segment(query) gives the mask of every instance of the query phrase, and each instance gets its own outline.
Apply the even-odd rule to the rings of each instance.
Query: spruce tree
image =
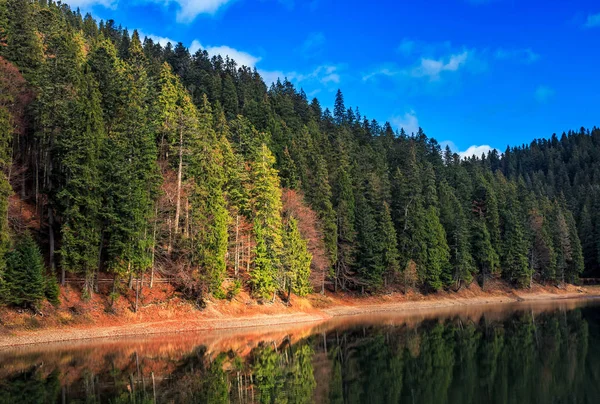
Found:
[[[4,286],[6,293],[4,300],[8,303],[13,305],[35,307],[43,300],[45,293],[44,263],[40,249],[30,233],[25,233],[18,241],[14,249],[6,255],[6,270],[3,277]]]
[[[103,214],[107,264],[116,274],[126,274],[130,276],[146,269],[151,265],[150,249],[152,240],[148,231],[159,184],[155,136],[148,118],[148,79],[144,66],[144,57],[137,31],[134,31],[129,52],[129,63],[114,65],[115,69],[112,73],[118,81],[118,85],[108,87],[118,91],[112,99],[114,115],[107,123],[107,140],[103,149],[102,168],[105,193]]]
[[[100,180],[100,154],[102,145],[105,140],[100,98],[96,82],[89,72],[83,78],[77,105],[77,115],[80,119],[57,140],[57,153],[60,159],[60,169],[64,178],[62,186],[57,195],[62,221],[61,233],[62,239],[60,254],[62,270],[71,272],[82,271],[89,277],[99,268],[101,233],[101,220],[102,190]]]
[[[282,257],[284,272],[284,284],[288,297],[291,291],[300,296],[304,296],[312,292],[312,287],[310,281],[311,266],[312,256],[308,250],[307,245],[307,241],[303,239],[299,231],[296,219],[291,217],[287,220],[283,240],[283,257]]]
[[[197,120],[196,134],[192,134],[191,153],[189,159],[189,170],[192,183],[192,189],[190,197],[194,243],[197,254],[197,263],[204,271],[208,280],[209,290],[219,297],[222,293],[221,286],[225,276],[226,266],[225,256],[227,252],[228,240],[227,227],[230,221],[225,198],[225,175],[223,158],[213,126],[212,119],[212,112],[207,97],[203,97],[204,104],[199,112]],[[186,97],[186,102],[189,106],[185,115],[192,116],[196,113],[192,111],[191,100]]]
[[[6,3],[6,19],[7,25],[3,26],[6,32],[5,35],[7,46],[5,52],[7,59],[16,64],[23,73],[25,77],[33,83],[37,83],[36,76],[38,69],[42,66],[44,57],[43,45],[36,29],[34,11],[35,3],[30,1],[14,0],[8,0]]]
[[[588,200],[584,205],[580,216],[578,229],[580,241],[581,241],[585,264],[585,268],[589,270],[597,267],[598,264],[596,250],[596,240],[594,232],[594,228],[590,211],[590,201]]]
[[[385,271],[385,280],[392,279],[396,276],[400,269],[399,260],[399,255],[397,245],[397,236],[388,204],[384,202],[383,206],[380,210],[380,217],[378,223],[380,243],[380,253],[383,259],[382,265]]]
[[[265,298],[274,293],[277,287],[281,287],[281,258],[283,245],[282,236],[282,220],[281,216],[282,208],[280,183],[277,171],[273,168],[275,160],[267,145],[263,144],[253,158],[251,172],[252,192],[251,190],[254,221],[254,230],[257,244],[255,264],[251,276],[251,281],[255,295]]]

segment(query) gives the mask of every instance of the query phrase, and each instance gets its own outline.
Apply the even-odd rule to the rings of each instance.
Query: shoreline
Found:
[[[386,314],[410,317],[425,313],[450,313],[455,311],[459,314],[461,308],[482,308],[522,303],[528,304],[557,302],[571,300],[583,301],[588,300],[600,300],[600,288],[579,288],[576,292],[562,291],[558,293],[552,293],[547,290],[539,292],[518,291],[485,293],[477,296],[464,296],[448,293],[443,296],[421,296],[421,300],[400,300],[403,296],[394,294],[376,298],[333,299],[324,307],[311,307],[307,310],[302,308],[286,308],[284,313],[251,315],[216,315],[207,318],[195,319],[191,318],[120,324],[108,326],[94,325],[89,326],[75,325],[34,330],[19,330],[0,334],[0,350],[4,351],[21,346],[29,346],[48,343],[65,343],[71,341],[83,341],[144,336],[190,333],[202,331],[218,331],[281,327],[299,324],[319,326],[335,318],[341,319],[371,314]]]

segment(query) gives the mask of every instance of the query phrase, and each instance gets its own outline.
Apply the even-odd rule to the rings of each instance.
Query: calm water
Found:
[[[349,318],[317,326],[299,325],[289,328],[164,336],[148,339],[107,340],[40,347],[27,347],[0,352],[0,403],[296,403],[592,403],[600,403],[600,305],[587,302],[563,302],[552,306],[524,305],[470,309],[464,308],[459,312],[417,313],[409,317],[391,314]]]

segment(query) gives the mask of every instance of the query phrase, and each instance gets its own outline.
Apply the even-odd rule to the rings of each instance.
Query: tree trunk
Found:
[[[140,284],[140,280],[139,278],[140,277],[136,278],[136,294],[135,309],[135,313],[139,312],[138,311],[139,296]]]
[[[151,262],[151,271],[150,288],[154,287],[153,286],[154,280],[155,262],[156,238],[157,232],[158,210],[158,202],[155,209],[155,217],[153,229],[153,237],[151,253],[152,253]]]
[[[236,279],[239,275],[239,262],[240,258],[239,249],[239,215],[240,214],[236,215],[236,225],[235,246],[234,266],[234,270]]]
[[[55,248],[54,225],[54,221],[53,208],[49,206],[48,211],[48,226],[49,248],[49,264],[52,272],[54,273],[55,269]]]
[[[180,129],[179,150],[179,161],[177,183],[177,194],[176,201],[175,224],[175,234],[177,235],[179,232],[179,222],[181,202],[181,195],[182,177],[183,155],[183,131],[184,130]]]

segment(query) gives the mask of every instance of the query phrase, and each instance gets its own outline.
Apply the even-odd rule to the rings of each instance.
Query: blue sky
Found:
[[[500,149],[571,129],[599,125],[600,99],[600,3],[596,0],[531,0],[431,0],[427,1],[283,0],[65,0],[71,5],[91,12],[97,19],[109,19],[161,41],[182,42],[194,50],[201,47],[212,53],[228,54],[239,62],[257,67],[267,81],[285,76],[311,96],[317,96],[324,106],[332,106],[336,89],[342,88],[347,106],[358,106],[364,115],[412,131],[421,126],[427,134],[441,142],[449,142],[456,151],[464,152],[475,145]]]

